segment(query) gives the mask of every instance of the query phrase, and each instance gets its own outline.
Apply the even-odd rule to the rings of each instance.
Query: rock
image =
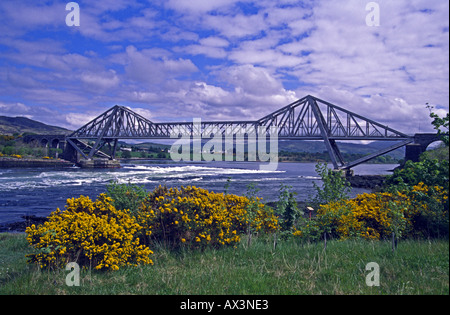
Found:
[[[30,226],[34,224],[36,225],[43,224],[48,219],[45,217],[38,217],[34,215],[26,215],[21,217],[25,220],[23,221],[17,222],[1,225],[0,226],[0,232],[25,232],[25,229]]]
[[[354,175],[352,176],[348,176],[347,179],[352,187],[356,188],[375,189],[373,190],[379,189],[382,187],[386,179],[386,175]]]

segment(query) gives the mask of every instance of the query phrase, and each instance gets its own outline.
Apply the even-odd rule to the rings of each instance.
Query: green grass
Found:
[[[348,241],[329,241],[325,251],[322,243],[300,244],[290,241],[280,241],[275,251],[271,240],[258,239],[247,249],[245,239],[237,249],[232,248],[217,250],[194,251],[182,250],[174,252],[160,246],[152,248],[154,265],[125,268],[115,272],[105,272],[82,270],[80,287],[68,287],[64,281],[70,271],[60,270],[56,271],[38,270],[36,266],[27,264],[25,256],[30,250],[23,234],[0,234],[0,294],[128,294],[239,295],[247,294],[258,295],[341,294],[449,294],[449,242],[445,240],[435,241],[401,241],[393,254],[390,242]],[[366,285],[366,277],[369,273],[365,267],[368,262],[376,262],[380,268],[380,287],[370,287]]]

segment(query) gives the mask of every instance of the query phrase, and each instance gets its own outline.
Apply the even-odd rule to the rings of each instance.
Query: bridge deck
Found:
[[[335,169],[349,168],[385,153],[414,142],[414,136],[410,136],[358,114],[312,96],[308,95],[256,121],[203,121],[194,118],[192,122],[153,122],[125,107],[116,105],[74,132],[67,137],[69,144],[86,159],[92,159],[106,143],[112,145],[113,157],[116,149],[118,140],[167,139],[177,139],[181,137],[209,139],[216,137],[220,137],[235,139],[245,139],[264,136],[271,137],[275,136],[277,140],[320,140],[324,141]],[[381,141],[397,141],[397,144],[351,163],[347,163],[343,160],[336,141]],[[94,146],[87,146],[86,139],[95,141]]]

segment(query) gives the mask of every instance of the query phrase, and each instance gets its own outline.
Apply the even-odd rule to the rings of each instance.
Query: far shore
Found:
[[[55,159],[33,158],[22,158],[4,157],[0,157],[0,168],[20,168],[43,167],[70,167],[75,164],[72,162],[61,159]]]

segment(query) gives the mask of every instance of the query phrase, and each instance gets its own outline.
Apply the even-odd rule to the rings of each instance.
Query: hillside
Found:
[[[67,134],[71,132],[70,130],[63,128],[55,126],[48,125],[25,117],[16,117],[0,116],[0,134],[6,135],[21,134],[25,133],[46,134]]]
[[[279,151],[294,152],[321,153],[327,150],[324,142],[320,141],[295,141],[290,140],[286,141],[279,141]],[[341,142],[336,143],[343,154],[369,154],[390,146],[394,144],[393,142],[385,141],[375,141],[368,144],[355,143]],[[386,154],[391,157],[396,159],[400,159],[404,158],[405,152],[405,148],[401,148]]]

